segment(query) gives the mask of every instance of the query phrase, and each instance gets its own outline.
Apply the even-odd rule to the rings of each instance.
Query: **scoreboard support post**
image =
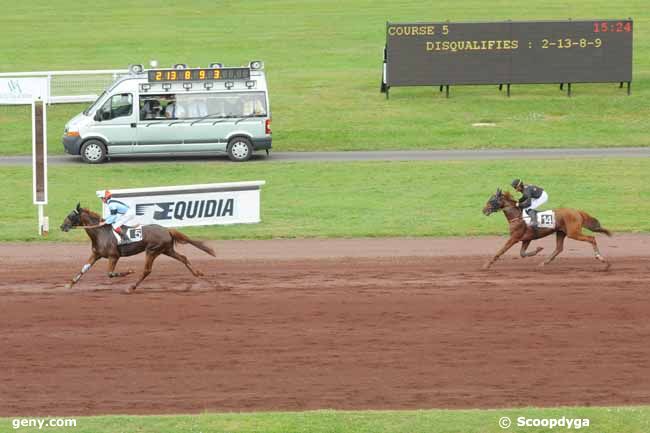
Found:
[[[626,81],[626,82],[621,81],[619,84],[619,89],[622,89],[624,85],[625,82],[627,86],[627,95],[629,96],[631,93],[631,83],[630,81]]]

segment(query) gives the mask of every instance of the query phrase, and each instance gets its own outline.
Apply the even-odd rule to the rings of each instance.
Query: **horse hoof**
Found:
[[[130,294],[134,293],[135,289],[135,286],[130,286],[130,287],[123,290],[123,293],[126,294]]]
[[[134,273],[134,270],[132,269],[128,269],[126,272],[126,274],[130,274]]]
[[[545,267],[547,263],[545,262],[541,262],[538,266],[539,268],[543,268]]]
[[[72,284],[68,283],[66,284],[65,284],[64,288],[68,290],[72,288]]]
[[[487,263],[482,266],[482,270],[489,270],[490,266],[491,268],[491,263]]]

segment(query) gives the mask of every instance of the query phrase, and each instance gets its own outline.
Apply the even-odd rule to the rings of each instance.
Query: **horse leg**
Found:
[[[195,277],[199,277],[203,276],[203,273],[199,271],[194,269],[191,265],[187,257],[179,253],[172,249],[172,250],[162,253],[164,254],[181,262],[182,262]]]
[[[124,291],[127,293],[131,293],[136,290],[137,286],[151,273],[153,262],[159,254],[158,252],[154,252],[146,251],[146,258],[143,273],[137,282]]]
[[[486,270],[502,255],[508,250],[515,244],[519,241],[519,240],[512,237],[507,240],[507,241],[505,245],[498,251],[494,257],[483,266],[483,269]]]
[[[521,245],[520,255],[522,258],[535,256],[536,255],[543,250],[543,247],[537,247],[535,251],[533,252],[526,252],[527,249],[531,242],[531,240],[526,240],[528,241],[522,241],[522,247]]]
[[[563,251],[563,246],[566,235],[564,232],[558,232],[560,231],[556,232],[556,247],[552,254],[544,261],[539,266],[543,266],[548,264],[555,259],[555,257]]]
[[[65,288],[68,289],[72,288],[72,286],[78,282],[85,273],[87,273],[100,257],[93,252],[87,262],[82,268],[80,272],[72,279],[70,283],[66,284]]]
[[[591,243],[596,259],[606,264],[606,271],[610,267],[610,263],[602,256],[598,248],[596,240],[594,236],[588,236],[583,234],[580,229],[576,232],[567,235],[572,239]]]
[[[134,272],[131,268],[125,272],[115,272],[115,270],[119,257],[109,257],[108,270],[107,274],[109,278],[120,277],[126,276]]]

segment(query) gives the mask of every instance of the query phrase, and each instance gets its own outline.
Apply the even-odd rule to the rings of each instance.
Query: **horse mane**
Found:
[[[98,220],[101,220],[101,216],[98,214],[87,208],[82,208],[81,210],[88,214],[89,216]]]
[[[502,197],[506,200],[510,202],[516,202],[517,200],[513,198],[511,194],[507,191],[502,193]]]

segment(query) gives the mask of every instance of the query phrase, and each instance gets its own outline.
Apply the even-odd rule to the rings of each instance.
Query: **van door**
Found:
[[[93,125],[89,130],[89,135],[93,135],[104,138],[107,143],[109,155],[117,155],[131,152],[132,147],[136,139],[136,134],[135,113],[133,107],[133,95],[130,93],[119,93],[111,96],[97,111],[95,115],[95,121]]]
[[[136,151],[143,153],[169,153],[225,151],[226,145],[225,138],[235,119],[220,119],[220,113],[212,113],[208,107],[208,93],[178,93],[172,94],[141,96],[140,109],[140,121],[138,125],[138,135]]]
[[[134,153],[167,153],[179,151],[181,147],[183,134],[179,127],[179,122],[176,122],[167,112],[167,106],[170,106],[173,96],[168,94],[155,95],[144,95],[140,94],[139,111],[137,123],[136,145],[134,148]]]
[[[177,94],[176,102],[177,106],[176,111],[176,116],[181,119],[185,120],[183,127],[183,147],[184,151],[193,152],[204,152],[225,151],[226,145],[225,138],[229,129],[228,123],[232,124],[233,119],[225,119],[223,113],[212,102],[216,95],[213,93],[191,93],[189,94]]]

